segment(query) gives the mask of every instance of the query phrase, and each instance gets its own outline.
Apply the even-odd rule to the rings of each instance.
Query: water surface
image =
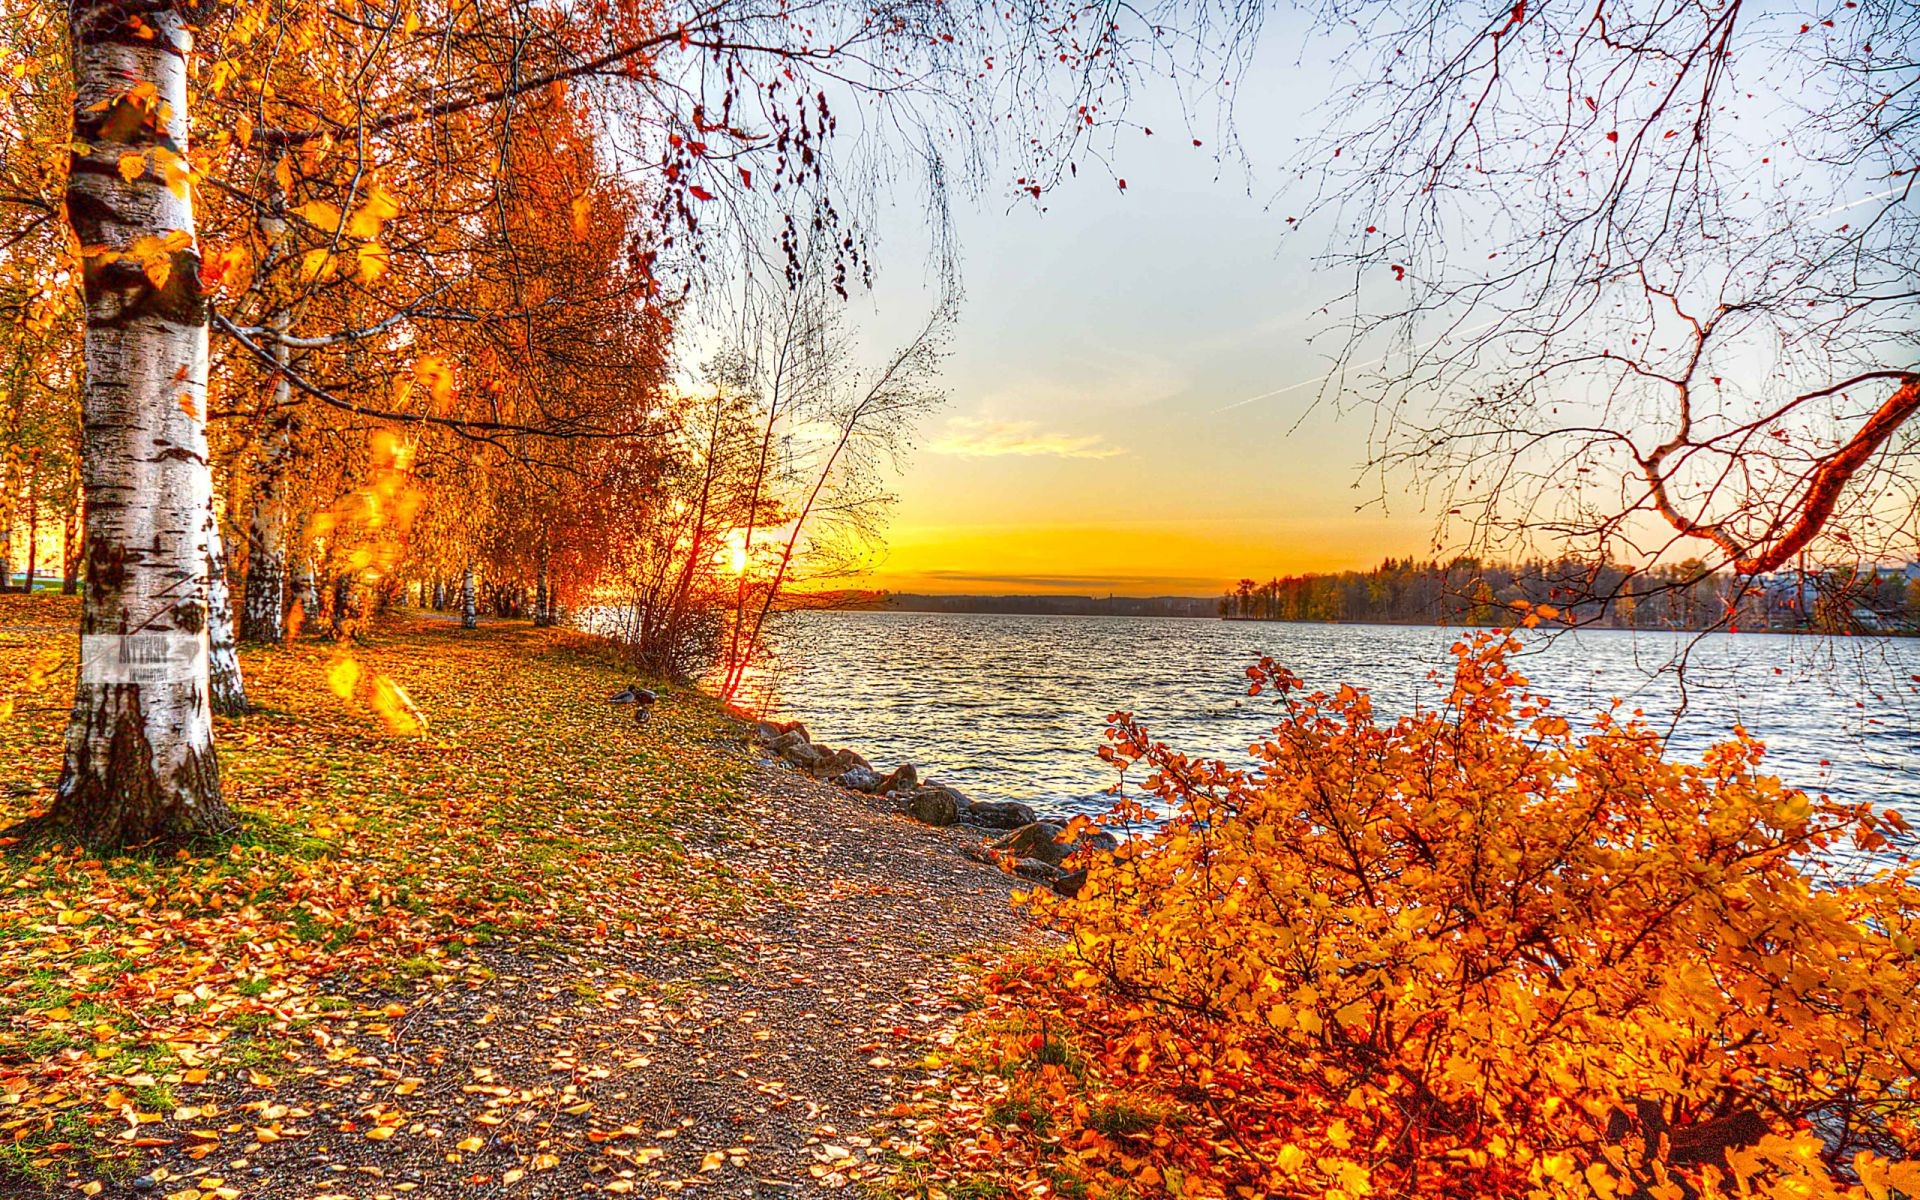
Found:
[[[1095,755],[1110,713],[1131,710],[1176,749],[1243,764],[1249,747],[1276,719],[1270,701],[1246,696],[1245,666],[1269,654],[1317,689],[1352,683],[1373,690],[1377,713],[1389,719],[1439,695],[1430,673],[1451,663],[1447,651],[1462,631],[1428,627],[1232,622],[1216,620],[868,612],[788,613],[777,632],[783,660],[769,678],[772,713],[805,718],[816,740],[857,748],[884,771],[905,760],[980,800],[1022,800],[1044,811],[1102,811],[1115,775]],[[1789,636],[1583,631],[1535,640],[1521,663],[1524,674],[1568,717],[1599,710],[1618,696],[1671,734],[1673,752],[1693,757],[1739,722],[1769,745],[1769,768],[1796,787],[1897,806],[1920,818],[1920,639],[1831,639]],[[1685,672],[1669,669],[1684,655]]]

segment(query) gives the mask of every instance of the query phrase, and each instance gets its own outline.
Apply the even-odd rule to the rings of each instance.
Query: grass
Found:
[[[475,631],[404,617],[352,646],[308,642],[241,653],[252,714],[216,723],[224,793],[242,825],[230,841],[179,851],[98,859],[75,847],[9,852],[0,861],[0,1194],[8,1178],[43,1181],[83,1159],[104,1172],[129,1155],[129,1112],[165,1114],[239,1074],[275,1071],[305,1031],[349,1015],[371,990],[406,993],[450,974],[470,979],[485,969],[461,957],[500,942],[528,955],[629,938],[650,948],[707,948],[715,915],[766,889],[689,844],[688,830],[719,841],[741,799],[746,760],[727,748],[734,730],[716,704],[696,693],[672,692],[643,731],[607,712],[604,695],[629,675],[581,638],[499,621]],[[0,826],[40,810],[57,779],[76,639],[46,633],[78,626],[72,597],[0,595]],[[328,674],[344,657],[401,685],[427,720],[424,733],[392,732],[361,690],[335,693]]]

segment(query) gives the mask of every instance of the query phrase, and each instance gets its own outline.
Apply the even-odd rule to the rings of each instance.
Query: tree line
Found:
[[[1369,570],[1275,576],[1263,583],[1245,577],[1216,601],[1218,615],[1232,619],[1449,625],[1490,627],[1519,625],[1537,607],[1553,608],[1572,624],[1599,628],[1874,633],[1920,631],[1920,566],[1899,569],[1847,566],[1778,573],[1755,581],[1692,559],[1636,571],[1623,566],[1564,559],[1499,563],[1463,555],[1444,561],[1389,557]]]
[[[801,3],[368,0],[321,7],[287,0],[0,2],[0,528],[5,559],[39,571],[48,530],[59,529],[61,574],[83,594],[76,691],[63,773],[51,810],[17,835],[112,846],[228,832],[211,718],[248,707],[236,644],[352,634],[367,614],[401,599],[533,616],[602,615],[644,670],[685,677],[722,662],[734,688],[778,594],[801,579],[846,573],[870,550],[886,500],[879,473],[916,412],[940,398],[933,377],[959,289],[938,228],[926,319],[899,346],[869,347],[848,327],[844,304],[872,278],[866,230],[887,181],[915,173],[937,209],[948,187],[981,187],[1009,172],[1035,197],[1112,139],[1128,86],[1149,63],[1212,61],[1181,23],[1208,7],[1187,3],[1100,14],[1068,6]]]

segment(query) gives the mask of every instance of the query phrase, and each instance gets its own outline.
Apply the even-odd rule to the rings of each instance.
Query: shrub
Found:
[[[1304,695],[1300,680],[1268,660],[1249,669],[1253,692],[1277,692],[1285,714],[1247,771],[1178,754],[1121,713],[1104,752],[1177,816],[1154,836],[1094,864],[1077,898],[1031,897],[1030,904],[1069,939],[1051,962],[999,976],[1000,1001],[1077,1031],[1085,1074],[1026,1090],[1052,1104],[1052,1153],[1096,1196],[1127,1187],[1197,1195],[1356,1197],[1863,1195],[1918,1192],[1915,1074],[1920,1055],[1920,972],[1914,950],[1917,891],[1896,845],[1907,833],[1898,813],[1811,797],[1759,772],[1763,748],[1740,729],[1694,764],[1670,761],[1653,731],[1611,712],[1576,732],[1513,668],[1511,637],[1483,634],[1459,645],[1443,704],[1385,725],[1362,690]],[[1158,1096],[1189,1119],[1149,1140],[1111,1137],[1085,1116],[1117,1090]]]

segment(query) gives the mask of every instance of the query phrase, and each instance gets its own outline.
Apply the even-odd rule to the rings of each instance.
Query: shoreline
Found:
[[[961,829],[989,837],[962,850],[969,858],[1043,885],[1064,896],[1076,895],[1085,878],[1088,855],[1118,849],[1122,841],[1105,828],[1072,829],[1073,818],[1044,814],[1019,801],[975,801],[958,788],[930,777],[922,778],[913,762],[901,763],[884,776],[857,750],[813,742],[804,721],[737,718],[747,723],[747,743],[763,752],[762,768],[790,767],[791,772],[850,795],[864,797],[890,812],[935,829]]]
[[[241,650],[255,712],[217,721],[223,776],[244,831],[234,845],[176,858],[6,855],[22,886],[0,896],[0,925],[15,934],[0,979],[0,1118],[18,1123],[0,1177],[6,1196],[65,1196],[95,1182],[117,1197],[230,1187],[249,1199],[465,1195],[475,1178],[549,1195],[613,1192],[653,1196],[697,1181],[719,1194],[846,1195],[890,1170],[881,1145],[886,1111],[915,1088],[930,1039],[965,1008],[970,965],[1045,938],[1009,900],[1028,881],[970,858],[973,830],[916,827],[893,804],[762,762],[740,722],[703,691],[668,687],[646,725],[605,701],[632,676],[584,636],[497,619],[471,630],[402,610],[356,641]],[[71,663],[0,727],[0,801],[13,817],[44,803],[59,769]],[[387,733],[372,712],[328,688],[328,666],[345,653],[403,682],[429,722],[425,737]],[[0,606],[0,697],[21,694],[30,655],[5,653],[72,633],[73,604],[9,596]],[[134,898],[171,914],[151,947],[123,947],[125,927],[97,914]],[[63,973],[57,994],[32,983],[47,969]]]

